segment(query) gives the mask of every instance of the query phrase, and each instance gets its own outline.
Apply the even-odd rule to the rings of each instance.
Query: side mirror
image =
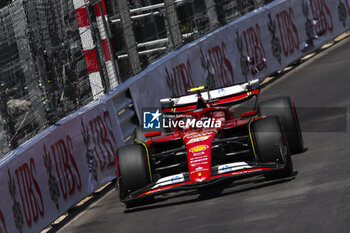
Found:
[[[156,132],[145,133],[145,137],[147,138],[159,136],[163,133],[160,131],[154,131]]]

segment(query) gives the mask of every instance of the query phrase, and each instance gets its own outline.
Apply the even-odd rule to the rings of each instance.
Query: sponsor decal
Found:
[[[286,9],[276,14],[276,19],[278,27],[278,30],[280,34],[281,42],[284,56],[287,57],[292,54],[293,54],[299,50],[299,43],[300,45],[299,34],[296,25],[294,22],[294,12],[293,8],[290,7],[289,9]],[[273,24],[277,24],[271,20],[269,25]]]
[[[53,165],[50,153],[46,148],[45,143],[43,147],[44,151],[44,164],[49,177],[48,183],[49,187],[50,195],[52,201],[54,202],[57,209],[57,210],[61,209],[59,207],[59,202],[60,192],[57,179],[54,174],[53,169]]]
[[[185,180],[183,174],[178,174],[176,175],[169,176],[159,179],[156,183],[156,185],[152,188],[154,189],[160,187],[174,184],[182,182],[186,181]]]
[[[206,157],[202,158],[199,158],[191,161],[191,165],[193,163],[197,163],[206,161],[209,159]]]
[[[193,138],[189,140],[187,144],[191,144],[192,143],[204,141],[210,138],[210,136],[201,136],[199,137]]]
[[[216,72],[213,67],[209,57],[203,54],[205,53],[203,51],[201,47],[200,51],[201,53],[200,61],[201,59],[201,65],[205,73],[204,77],[206,77],[206,84],[209,89],[213,89],[216,88],[217,84],[216,86],[215,74]]]
[[[309,7],[307,2],[303,1],[302,4],[302,11],[306,19],[305,26],[305,30],[307,38],[306,43],[307,43],[305,47],[314,46],[314,45],[313,41],[318,38],[314,29],[314,23],[310,16],[309,15]]]
[[[81,167],[79,167],[75,156],[72,152],[74,151],[74,147],[72,139],[68,134],[65,139],[66,140],[60,139],[55,142],[49,146],[50,150],[44,151],[44,162],[46,158],[47,172],[49,176],[48,183],[51,183],[51,189],[50,194],[55,196],[50,197],[55,204],[59,196],[66,200],[70,198],[78,192],[81,192],[83,179],[81,178],[80,171]],[[54,176],[50,178],[50,173]],[[59,189],[56,189],[56,183]],[[55,208],[59,208],[58,204]]]
[[[233,169],[231,166],[227,165],[223,166],[221,169],[222,173],[224,173],[232,171]]]
[[[172,96],[179,96],[185,94],[186,94],[187,90],[188,90],[194,86],[194,82],[192,78],[192,69],[190,61],[190,59],[186,59],[188,60],[184,62],[176,65],[170,68],[171,67],[166,67],[165,70],[165,76],[167,84],[168,87],[172,94]]]
[[[194,153],[193,156],[200,156],[206,154],[202,151],[200,152]]]
[[[199,165],[205,165],[209,163],[207,162],[201,162],[199,163],[195,163],[191,164],[191,167],[195,167]]]
[[[272,53],[275,59],[281,64],[281,59],[282,48],[281,44],[280,39],[276,34],[276,21],[273,20],[271,16],[271,14],[268,14],[269,23],[268,24],[268,28],[271,34],[272,34],[271,45]]]
[[[343,2],[339,1],[338,10],[339,19],[343,25],[343,27],[346,27],[347,13],[345,4]]]
[[[217,130],[207,130],[209,131],[204,131],[200,133],[194,133],[186,135],[185,138],[191,138],[189,139],[194,138],[210,135],[212,132],[217,132]]]
[[[178,181],[180,180],[183,178],[179,176],[175,176],[171,178],[171,182],[172,184],[180,182]]]
[[[227,48],[226,43],[223,41],[208,49],[206,54],[201,50],[201,55],[200,59],[201,61],[201,65],[203,69],[205,74],[204,76],[206,80],[206,85],[209,89],[213,89],[217,87],[228,86],[234,83],[234,73],[233,66],[228,56],[229,52]]]
[[[245,170],[243,171],[233,172],[232,175],[244,174],[252,172],[262,171],[264,169],[258,168],[257,169]]]
[[[252,166],[251,166],[245,162],[235,162],[237,163],[232,163],[221,165],[218,168],[218,173],[221,174],[235,171],[240,170],[252,168]]]
[[[200,146],[196,146],[190,149],[190,152],[193,153],[203,151],[209,148],[209,146],[205,145],[198,145]]]
[[[12,176],[9,170],[8,171],[8,177],[9,175],[8,186],[10,195],[13,202],[12,206],[12,210],[13,218],[15,222],[15,225],[18,231],[21,232],[23,231],[24,219],[22,212],[22,207],[20,203],[17,199],[17,188],[15,183],[15,179]],[[23,205],[23,200],[22,203]]]
[[[207,158],[207,156],[203,154],[205,153],[203,152],[202,151],[203,155],[203,156],[194,157],[190,158],[190,161],[197,160],[203,158]]]
[[[221,97],[225,96],[226,95],[226,91],[223,87],[222,89],[219,89],[218,92],[218,96]]]
[[[250,71],[251,74],[254,75],[264,70],[267,66],[266,55],[264,47],[261,38],[261,31],[260,27],[257,22],[255,25],[248,28],[242,32],[242,36],[237,30],[236,33],[236,44],[240,54],[240,59],[241,71],[243,76],[247,77]]]
[[[306,33],[308,39],[307,39],[305,48],[314,46],[314,40],[318,39],[319,37],[324,35],[328,32],[333,32],[333,17],[330,9],[324,0],[303,0],[301,5],[303,13],[306,19],[305,25],[305,29]],[[342,15],[344,14],[343,10],[338,8],[339,13],[342,21],[344,19]],[[311,14],[310,16],[309,11]],[[342,8],[342,6],[339,7]]]
[[[190,174],[192,174],[200,172],[208,171],[209,169],[204,168],[200,166],[196,168],[195,171],[190,172]]]

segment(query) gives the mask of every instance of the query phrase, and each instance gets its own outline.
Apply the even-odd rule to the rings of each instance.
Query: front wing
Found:
[[[167,177],[162,178],[157,181],[152,183],[144,188],[133,192],[121,201],[125,203],[136,201],[170,192],[195,189],[205,187],[225,181],[230,180],[237,180],[246,178],[284,169],[285,165],[277,163],[267,163],[245,162],[238,162],[236,163],[232,163],[219,166],[213,168],[212,174],[211,178],[201,182],[194,182],[189,179],[189,173],[184,173],[178,174]]]

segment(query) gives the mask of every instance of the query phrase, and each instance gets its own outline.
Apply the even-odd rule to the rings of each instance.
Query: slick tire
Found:
[[[117,154],[117,160],[119,175],[118,181],[119,187],[119,192],[120,200],[124,203],[125,198],[131,193],[146,186],[150,183],[150,177],[147,164],[146,153],[145,148],[141,145],[135,144],[133,145],[127,145],[122,147],[118,149]]]
[[[278,116],[281,120],[282,127],[286,135],[286,138],[289,145],[290,151],[293,154],[300,153],[304,151],[304,145],[298,117],[295,109],[294,104],[290,97],[281,97],[261,102],[258,106],[258,113],[262,116]]]
[[[269,179],[280,178],[286,177],[290,176],[293,171],[293,165],[290,154],[287,142],[284,134],[278,117],[273,116],[259,119],[253,122],[252,125],[251,131],[253,139],[253,144],[258,161],[263,163],[267,163],[276,162],[284,165],[284,168],[282,170],[265,173],[264,176]]]

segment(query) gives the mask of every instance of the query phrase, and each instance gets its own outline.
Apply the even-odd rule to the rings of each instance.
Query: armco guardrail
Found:
[[[159,99],[167,96],[184,94],[189,87],[205,84],[217,88],[257,78],[262,78],[281,69],[350,28],[350,0],[335,0],[300,0],[290,1],[284,0],[275,2],[219,29],[163,58],[150,66],[143,72],[117,87],[112,93],[89,105],[60,121],[7,155],[0,162],[0,232],[38,232],[79,201],[102,185],[115,178],[115,156],[116,148],[130,141],[132,133],[138,122],[134,112],[139,116],[142,107],[159,107]],[[267,63],[255,64],[247,62],[247,55],[259,63],[265,59]],[[261,72],[254,72],[259,68]]]

